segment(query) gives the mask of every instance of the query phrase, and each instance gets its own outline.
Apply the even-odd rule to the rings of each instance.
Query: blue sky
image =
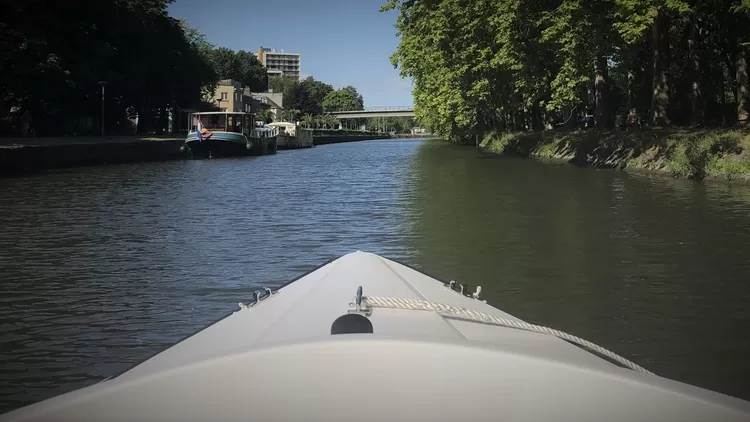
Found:
[[[276,2],[252,0],[176,0],[169,8],[170,16],[186,19],[191,26],[200,29],[212,44],[237,50],[242,49],[255,53],[262,46],[301,54],[301,70],[303,78],[310,75],[337,88],[352,84],[364,96],[365,107],[396,106],[412,106],[411,81],[401,78],[388,59],[399,43],[394,26],[397,11],[382,13],[378,9],[386,0],[289,0]]]

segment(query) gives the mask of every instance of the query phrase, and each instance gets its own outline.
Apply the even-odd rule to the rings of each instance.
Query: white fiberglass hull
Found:
[[[0,420],[58,421],[227,420],[328,420],[419,420],[442,421],[470,420],[515,421],[750,421],[750,403],[653,375],[622,368],[554,336],[441,315],[436,312],[379,307],[348,313],[360,285],[365,299],[369,296],[409,299],[448,305],[520,323],[518,319],[487,304],[461,294],[434,279],[398,263],[367,253],[357,252],[342,257],[265,296],[249,307],[242,305],[237,312],[119,376],[108,381],[2,415]],[[351,331],[364,331],[351,321],[367,318],[373,333],[331,334],[333,323],[341,316]]]

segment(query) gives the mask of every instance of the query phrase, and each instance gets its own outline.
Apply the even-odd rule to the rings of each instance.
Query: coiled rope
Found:
[[[414,299],[391,297],[374,297],[366,296],[361,298],[366,306],[382,308],[409,310],[432,311],[444,316],[464,319],[524,330],[544,334],[551,335],[586,348],[598,354],[608,358],[630,369],[640,372],[653,375],[653,373],[623,357],[591,342],[565,332],[547,327],[504,318],[500,318],[486,313],[455,306]]]

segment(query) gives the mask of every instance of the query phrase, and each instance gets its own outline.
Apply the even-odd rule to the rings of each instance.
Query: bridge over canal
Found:
[[[336,111],[329,112],[329,114],[339,119],[354,119],[376,117],[414,117],[414,110],[412,106],[404,107],[369,107],[362,110]]]

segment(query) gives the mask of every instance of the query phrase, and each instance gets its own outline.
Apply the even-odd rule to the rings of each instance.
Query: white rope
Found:
[[[547,327],[509,319],[496,317],[490,314],[469,309],[445,304],[440,304],[422,300],[392,297],[367,297],[362,298],[365,303],[371,307],[414,310],[432,311],[444,316],[461,318],[486,323],[490,323],[523,330],[551,335],[584,347],[621,364],[633,370],[653,375],[653,373],[627,359],[589,341],[567,333]]]

